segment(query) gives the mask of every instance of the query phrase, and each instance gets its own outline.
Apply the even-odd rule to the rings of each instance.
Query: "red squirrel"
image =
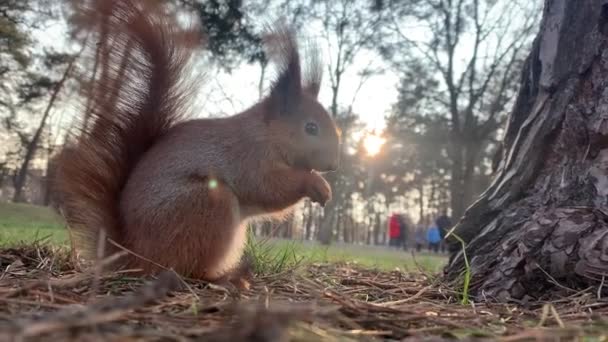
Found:
[[[307,70],[303,71],[294,32],[283,26],[274,29],[272,36],[279,72],[267,96],[246,110],[230,117],[185,120],[187,99],[193,95],[193,86],[185,83],[186,65],[197,45],[177,23],[177,19],[167,15],[149,1],[99,0],[93,13],[99,15],[111,45],[111,58],[101,58],[116,74],[121,67],[117,61],[128,60],[120,82],[98,81],[95,85],[88,125],[80,124],[79,133],[57,158],[54,185],[59,208],[83,254],[96,255],[102,230],[108,239],[103,256],[122,250],[130,252],[115,267],[137,269],[146,274],[153,274],[164,268],[172,269],[183,276],[210,281],[220,280],[238,268],[246,242],[246,226],[251,220],[279,216],[306,197],[324,206],[331,198],[331,188],[320,172],[335,171],[339,163],[340,134],[330,115],[318,101],[322,67],[313,55]]]

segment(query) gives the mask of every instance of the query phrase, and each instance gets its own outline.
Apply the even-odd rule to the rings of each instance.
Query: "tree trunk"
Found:
[[[418,198],[419,216],[422,220],[423,217],[425,217],[424,198],[424,186],[421,180],[417,187],[418,193]]]
[[[387,231],[386,229],[387,225],[385,225],[381,217],[381,213],[376,213],[376,225],[379,236],[379,243],[376,244],[384,245],[387,244]]]
[[[370,216],[372,217],[373,231],[373,244],[375,245],[379,245],[380,243],[380,232],[377,215],[375,214],[372,215],[370,212]]]
[[[51,110],[60,92],[72,69],[74,63],[80,55],[80,53],[70,61],[58,83],[56,84],[39,124],[32,138],[26,147],[26,151],[22,162],[17,172],[14,182],[14,192],[13,201],[18,202],[23,200],[23,196],[22,191],[27,179],[27,174],[29,169],[29,165],[34,157],[47,122]]]
[[[433,178],[431,178],[430,183],[430,192],[429,197],[427,203],[427,212],[432,213],[433,213],[437,210],[436,205],[436,196],[437,188],[436,183]]]
[[[462,196],[460,199],[463,205],[462,209],[463,211],[470,205],[471,205],[474,199],[479,193],[475,192],[477,191],[475,173],[475,167],[480,164],[478,162],[481,146],[481,142],[477,142],[467,142],[465,150],[465,156],[464,167],[462,177]],[[458,218],[462,216],[453,216]]]
[[[317,212],[315,215],[315,224],[313,234],[314,240],[320,240],[319,236],[323,219],[323,216],[321,212]]]
[[[304,216],[305,238],[306,241],[311,240],[312,236],[312,225],[314,217],[313,207],[311,201],[306,201],[305,210],[303,210]]]
[[[47,154],[46,173],[44,180],[44,187],[43,192],[44,190],[43,205],[46,206],[50,206],[52,199],[52,184],[51,180],[54,179],[55,175],[54,173],[56,169],[55,161],[57,160],[52,156],[53,151],[53,147],[49,147],[47,150]]]
[[[451,149],[451,163],[452,161],[451,170],[450,184],[451,206],[453,217],[461,217],[464,211],[465,207],[462,200],[463,196],[462,171],[463,167],[462,152],[462,148],[460,140],[453,139]]]
[[[340,213],[344,185],[341,179],[340,171],[335,171],[324,176],[332,188],[332,200],[327,203],[323,209],[323,214],[321,218],[321,223],[319,227],[318,238],[318,242],[324,245],[330,245],[334,234],[335,224],[337,220],[336,216]]]
[[[262,223],[262,227],[261,231],[262,236],[266,237],[270,237],[272,229],[272,223],[267,221],[266,221]]]
[[[322,245],[330,245],[333,235],[334,226],[333,223],[337,210],[341,210],[341,203],[346,186],[343,181],[344,176],[339,169],[335,172],[332,172],[326,175],[325,178],[332,188],[332,195],[333,199],[327,203],[323,210],[323,216],[318,231],[318,240]],[[332,115],[335,121],[338,115],[337,110],[337,93],[339,88],[333,89],[332,110]],[[342,131],[342,136],[346,136],[351,133],[348,124],[345,124],[340,127]],[[346,145],[343,141],[340,147],[340,155],[345,156],[347,152],[346,149]]]
[[[564,286],[580,289],[599,284],[608,271],[608,93],[608,0],[546,0],[541,28],[523,70],[520,90],[511,115],[503,144],[504,153],[494,182],[467,211],[453,231],[465,241],[471,274],[471,292],[480,298],[503,300],[547,296]],[[459,243],[448,235],[452,256],[445,272],[447,279],[460,283],[465,261]]]
[[[366,243],[367,245],[371,245],[372,244],[373,226],[373,221],[371,215],[368,215],[366,222],[364,223],[366,226]]]
[[[341,210],[340,211],[336,216],[336,240],[339,241],[344,241],[344,212],[345,211]]]
[[[8,174],[8,168],[4,167],[6,166],[2,164],[0,164],[0,188],[1,190],[4,184],[5,179]]]
[[[284,222],[284,227],[283,238],[289,239],[293,239],[294,220],[293,216],[289,216],[291,217]]]
[[[352,238],[353,226],[352,217],[349,215],[347,215],[344,220],[344,242],[347,243],[351,243],[353,242]]]

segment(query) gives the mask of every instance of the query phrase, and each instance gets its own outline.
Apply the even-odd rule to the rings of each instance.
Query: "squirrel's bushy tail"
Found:
[[[176,17],[167,15],[157,1],[96,0],[91,7],[83,9],[83,16],[98,24],[100,52],[97,57],[99,62],[98,75],[95,79],[88,104],[75,133],[56,160],[56,167],[52,188],[59,209],[66,220],[77,249],[81,252],[95,252],[99,237],[103,231],[107,237],[119,242],[121,234],[121,222],[119,207],[121,192],[133,168],[143,154],[182,117],[185,106],[184,102],[194,87],[181,84],[188,75],[182,75],[196,45],[200,43],[198,31],[181,29]],[[111,244],[105,243],[106,253],[114,249]]]

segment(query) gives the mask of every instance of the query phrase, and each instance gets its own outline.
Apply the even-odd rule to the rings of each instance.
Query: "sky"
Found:
[[[354,66],[346,74],[340,90],[339,101],[341,105],[346,106],[351,103],[354,97],[353,112],[359,115],[362,121],[366,123],[371,129],[382,129],[385,115],[389,112],[396,99],[398,77],[391,72],[373,76],[364,82],[361,88],[356,92],[361,79],[355,74],[368,64],[369,58],[374,58],[368,55],[357,59]],[[213,113],[222,112],[226,113],[239,111],[254,103],[258,97],[258,89],[257,85],[261,71],[258,65],[244,65],[229,74],[219,73],[217,78],[211,80],[212,84],[206,86],[202,93],[212,92],[212,99],[205,108]],[[328,108],[331,103],[331,92],[329,79],[325,76],[319,97],[320,102]],[[378,60],[376,63],[381,64]]]
[[[344,76],[338,100],[339,104],[343,106],[353,105],[353,112],[357,114],[370,130],[381,130],[384,125],[384,117],[389,113],[392,106],[396,100],[398,79],[397,75],[390,71],[368,78],[357,92],[361,79],[356,73],[371,63],[375,66],[385,67],[385,63],[373,53],[363,52],[356,58],[352,67],[347,70]],[[194,99],[196,103],[204,106],[195,108],[202,113],[192,113],[197,117],[202,117],[219,114],[235,114],[254,104],[258,98],[258,83],[261,70],[257,64],[251,65],[245,63],[228,73],[212,67],[208,72],[207,81],[203,84],[199,93],[201,98]],[[64,49],[66,44],[66,26],[61,21],[34,32],[34,36],[41,46],[58,49]],[[331,91],[328,70],[324,70],[324,77],[319,97],[320,102],[329,109],[331,102]],[[64,103],[64,107],[58,107],[55,111],[66,111],[71,112],[73,108],[66,108]],[[272,65],[267,72],[267,79],[273,75]]]

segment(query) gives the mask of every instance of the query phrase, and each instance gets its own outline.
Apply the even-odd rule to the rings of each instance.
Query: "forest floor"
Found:
[[[300,258],[287,262],[286,248],[258,249],[259,271],[249,289],[244,291],[181,278],[169,271],[154,278],[143,279],[130,276],[126,273],[97,274],[94,268],[82,268],[71,260],[68,248],[62,244],[30,242],[24,244],[6,243],[0,249],[0,341],[23,340],[67,340],[238,341],[364,341],[384,340],[441,341],[445,340],[530,341],[608,341],[608,299],[599,299],[593,291],[570,293],[557,300],[510,304],[474,303],[465,301],[461,290],[442,283],[433,267],[420,267],[416,270],[392,269],[342,261],[326,262]],[[10,221],[0,209],[0,221]],[[42,214],[36,220],[44,222],[49,218]],[[14,224],[18,214],[12,212]],[[418,258],[410,257],[415,265]]]

